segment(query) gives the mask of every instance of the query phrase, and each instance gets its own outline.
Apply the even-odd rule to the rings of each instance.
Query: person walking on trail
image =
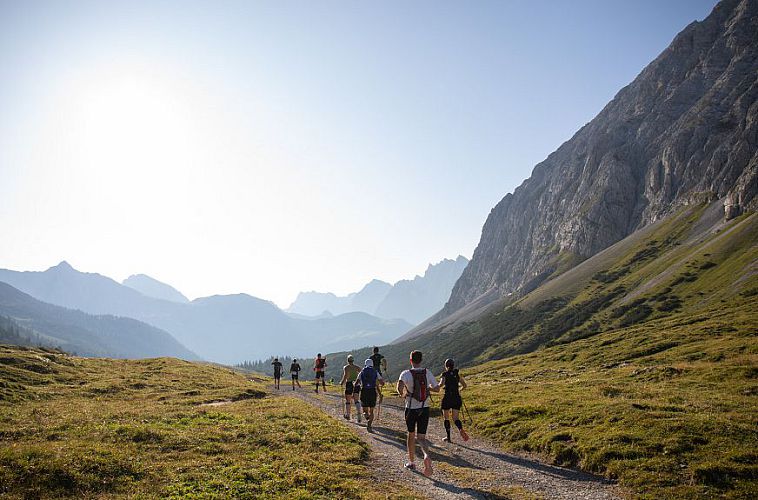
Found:
[[[314,360],[314,365],[313,369],[315,372],[315,392],[318,393],[319,381],[320,379],[323,389],[323,391],[326,392],[325,379],[325,368],[327,367],[326,358],[322,356],[319,352]]]
[[[299,371],[301,371],[301,367],[297,361],[297,359],[293,359],[293,362],[291,363],[290,370],[292,381],[292,390],[295,391],[295,385],[296,383],[298,388],[302,388],[299,382]]]
[[[407,440],[408,461],[405,465],[406,469],[415,470],[415,447],[417,442],[421,448],[424,458],[424,475],[428,477],[433,473],[432,463],[429,453],[429,447],[426,436],[429,420],[429,405],[428,400],[431,392],[439,392],[440,388],[431,371],[421,366],[422,360],[422,352],[416,350],[410,353],[411,368],[402,372],[397,383],[397,391],[405,400],[405,420],[408,433]]]
[[[374,409],[376,405],[377,395],[377,387],[384,385],[384,380],[378,371],[373,366],[373,362],[370,358],[365,360],[364,367],[358,375],[357,381],[361,386],[360,399],[367,422],[367,432],[373,432],[372,426],[374,418]]]
[[[373,349],[373,353],[370,357],[373,363],[373,367],[375,368],[382,377],[387,373],[387,363],[386,359],[383,355],[379,353],[379,347],[374,346]],[[377,390],[378,398],[378,402],[380,406],[383,399],[383,394],[380,387]]]
[[[272,364],[274,368],[274,376],[275,386],[278,391],[280,388],[280,383],[282,367],[283,366],[281,362],[279,362],[278,358],[274,358]]]
[[[340,385],[345,385],[345,410],[343,415],[346,420],[350,420],[351,407],[354,402],[356,409],[356,417],[359,423],[361,422],[361,410],[360,395],[361,387],[357,380],[359,374],[361,369],[354,364],[354,356],[351,354],[347,356],[347,364],[343,366],[343,373]]]
[[[451,442],[451,425],[450,420],[451,412],[455,425],[464,441],[468,441],[469,437],[465,430],[459,417],[459,413],[462,405],[462,399],[460,393],[460,389],[465,389],[467,385],[463,377],[455,367],[454,359],[447,359],[444,364],[445,370],[441,375],[439,383],[440,387],[444,389],[444,395],[442,399],[441,406],[444,418],[444,426],[446,434],[444,441]]]

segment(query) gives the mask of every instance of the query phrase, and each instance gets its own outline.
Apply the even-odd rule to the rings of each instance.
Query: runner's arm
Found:
[[[347,367],[343,367],[343,374],[339,384],[342,385],[346,382],[347,375],[346,368]]]
[[[459,374],[459,381],[462,389],[465,389],[467,386],[467,384],[465,380],[462,375]]]
[[[407,397],[407,390],[405,384],[402,380],[398,380],[396,388],[397,393],[402,397]]]
[[[441,388],[441,387],[437,382],[437,381],[431,372],[432,371],[427,371],[427,381],[429,388],[430,392],[439,392]]]

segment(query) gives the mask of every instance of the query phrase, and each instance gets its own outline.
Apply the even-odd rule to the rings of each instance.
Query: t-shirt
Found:
[[[381,373],[382,369],[381,365],[381,361],[384,357],[383,355],[379,353],[375,353],[370,356],[369,359],[371,359],[373,363],[374,368]]]
[[[410,370],[405,370],[399,375],[399,380],[403,381],[409,394],[406,398],[405,405],[406,408],[414,409],[418,409],[430,406],[430,401],[429,397],[425,402],[421,402],[415,399],[410,396],[413,392],[414,387],[413,376]],[[437,388],[439,385],[437,381],[429,369],[426,369],[427,387]]]
[[[315,361],[315,370],[318,371],[324,371],[324,369],[326,365],[326,358],[316,358]]]
[[[359,367],[353,364],[348,364],[343,367],[345,374],[346,378],[346,382],[355,382],[360,371]]]
[[[291,373],[293,374],[297,374],[301,369],[299,363],[292,363],[290,369]]]
[[[272,364],[274,367],[274,371],[275,375],[277,375],[281,374],[282,367],[282,363],[278,361],[274,361],[276,362],[272,362]]]

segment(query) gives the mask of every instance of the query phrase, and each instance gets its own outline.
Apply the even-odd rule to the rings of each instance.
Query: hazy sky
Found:
[[[301,289],[349,293],[375,277],[391,282],[423,272],[428,263],[472,253],[489,210],[531,173],[531,169],[590,119],[689,23],[707,16],[714,0],[425,2],[289,1],[254,2],[0,1],[0,268],[42,270],[64,259],[79,269],[120,279],[141,272],[172,284],[191,297],[243,291],[286,307]]]

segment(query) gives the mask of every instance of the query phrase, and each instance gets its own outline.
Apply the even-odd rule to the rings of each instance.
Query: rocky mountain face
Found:
[[[130,276],[121,283],[123,285],[136,290],[146,296],[180,303],[188,303],[189,299],[176,289],[169,285],[144,274],[137,274]]]
[[[332,293],[310,292],[301,292],[293,303],[287,310],[290,314],[316,317],[325,313],[335,315],[353,312],[362,312],[388,319],[400,319],[413,325],[418,324],[441,309],[450,296],[450,292],[469,261],[464,256],[459,256],[455,259],[445,259],[435,264],[429,264],[423,276],[416,276],[412,279],[399,281],[393,285],[375,279],[363,287],[360,291],[341,297]]]
[[[750,0],[723,0],[704,21],[691,24],[593,119],[533,170],[531,177],[494,207],[484,224],[481,239],[472,259],[455,286],[442,314],[449,315],[486,294],[490,302],[513,292],[522,293],[617,242],[629,234],[669,214],[681,206],[704,201],[721,200],[726,219],[757,208],[758,151],[758,2]]]

